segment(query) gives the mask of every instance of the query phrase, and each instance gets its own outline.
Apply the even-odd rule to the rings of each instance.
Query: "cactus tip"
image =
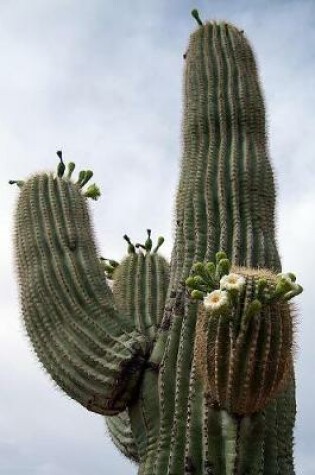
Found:
[[[199,13],[197,9],[193,9],[191,12],[191,14],[195,19],[200,26],[203,26],[203,24],[200,18]]]
[[[56,152],[56,153],[60,160],[60,163],[58,164],[57,171],[57,176],[61,178],[63,176],[65,169],[65,165],[63,161],[62,155],[62,151],[60,150]]]

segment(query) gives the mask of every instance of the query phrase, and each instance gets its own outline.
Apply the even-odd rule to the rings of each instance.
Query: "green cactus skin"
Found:
[[[80,192],[77,186],[65,180],[46,174],[31,177],[23,186],[18,203],[16,217],[16,237],[15,242],[23,312],[27,331],[37,354],[43,365],[58,385],[69,395],[90,410],[103,414],[115,414],[124,409],[136,388],[150,343],[126,320],[115,309],[113,299],[96,254],[85,198]]]
[[[134,326],[138,331],[152,339],[156,336],[157,328],[163,317],[165,302],[169,281],[169,264],[160,254],[149,252],[144,253],[140,251],[138,252],[130,253],[120,264],[116,269],[113,276],[113,292],[115,303],[120,313],[133,322]]]
[[[170,270],[170,278],[162,321],[159,321],[166,289],[146,279],[153,257],[127,257],[117,284],[117,306],[97,257],[84,195],[79,187],[82,180],[75,185],[69,181],[69,176],[38,175],[22,183],[16,218],[16,250],[22,305],[27,330],[39,359],[52,377],[67,394],[90,410],[113,418],[109,425],[114,442],[126,456],[139,463],[139,475],[294,475],[293,452],[293,433],[295,418],[295,391],[294,370],[282,391],[253,414],[228,412],[223,401],[210,399],[197,367],[198,345],[196,330],[201,302],[192,299],[185,283],[195,262],[214,261],[217,250],[224,251],[234,266],[243,266],[249,269],[265,268],[275,273],[282,271],[275,236],[275,192],[272,168],[268,157],[264,106],[253,53],[242,31],[225,22],[203,23],[194,11],[199,27],[190,37],[185,66],[183,136],[183,156],[176,201],[176,230]],[[248,383],[248,373],[240,371],[231,388],[232,392]],[[94,184],[90,196],[95,199],[100,195]],[[149,235],[144,248],[149,252],[152,245]],[[257,346],[263,349],[263,337]]]
[[[163,257],[155,251],[159,249],[156,247],[152,253],[149,249],[145,254],[141,249],[138,253],[134,249],[116,268],[113,274],[113,292],[115,303],[120,313],[133,322],[135,328],[140,332],[145,335],[154,343],[157,333],[158,326],[161,322],[163,317],[166,295],[169,283],[169,265]],[[117,448],[126,456],[132,460],[138,462],[140,461],[140,457],[132,431],[130,417],[127,410],[117,415],[105,418],[108,430],[111,437]]]
[[[122,454],[135,463],[139,463],[140,460],[138,447],[135,440],[133,434],[129,415],[127,410],[113,416],[106,416],[105,418],[108,431],[111,439],[117,448]]]
[[[213,22],[202,25],[192,34],[186,56],[184,93],[183,156],[176,202],[176,234],[171,263],[170,296],[176,295],[169,300],[158,339],[150,360],[161,364],[157,387],[159,397],[159,438],[152,447],[153,461],[149,460],[141,473],[158,475],[187,473],[236,474],[290,475],[294,473],[292,447],[295,407],[294,381],[289,382],[284,392],[276,398],[258,415],[237,416],[230,414],[227,436],[223,410],[209,402],[198,379],[193,359],[198,305],[189,299],[183,285],[190,272],[194,262],[214,260],[216,251],[224,250],[234,265],[249,268],[264,267],[279,273],[281,268],[275,236],[275,191],[271,165],[268,158],[264,106],[253,53],[243,33],[233,26],[223,22]],[[242,380],[236,380],[234,385],[242,385]]]

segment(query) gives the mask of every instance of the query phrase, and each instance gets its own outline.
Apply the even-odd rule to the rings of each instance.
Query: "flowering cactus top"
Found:
[[[269,271],[262,269],[231,268],[231,264],[224,252],[219,252],[216,256],[216,263],[211,262],[203,263],[199,262],[194,265],[192,271],[192,275],[185,280],[192,299],[202,300],[205,308],[213,314],[221,315],[228,314],[232,307],[236,306],[245,289],[246,281],[246,277],[254,277],[255,285],[254,297],[251,303],[248,307],[247,312],[259,311],[262,304],[266,304],[275,301],[288,301],[303,291],[302,287],[296,283],[296,276],[292,273],[281,273],[276,275]]]

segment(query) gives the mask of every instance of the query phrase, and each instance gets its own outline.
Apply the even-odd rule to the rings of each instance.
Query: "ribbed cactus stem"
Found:
[[[153,344],[157,335],[157,331],[163,317],[166,295],[169,282],[169,265],[163,257],[156,252],[149,252],[152,246],[151,231],[147,230],[148,238],[145,246],[141,246],[146,250],[145,255],[142,251],[129,253],[115,269],[112,274],[113,282],[113,294],[117,308],[124,316],[132,322],[137,330],[148,337]],[[158,369],[153,363],[148,363],[148,372],[144,375],[143,386],[146,390],[142,392],[139,401],[135,402],[129,410],[114,417],[106,418],[108,429],[113,440],[122,453],[133,459],[141,460],[145,455],[150,437],[152,438],[152,428],[157,439],[156,424],[158,402],[157,395],[157,373]],[[131,241],[128,237],[128,249]],[[135,456],[135,446],[138,448]]]
[[[75,163],[73,162],[69,162],[68,165],[68,169],[66,177],[69,181],[70,180],[73,172],[75,168]]]
[[[255,61],[250,47],[244,35],[236,28],[229,24],[212,22],[206,24],[191,36],[185,66],[183,141],[183,156],[180,180],[177,193],[177,217],[176,240],[172,263],[171,287],[176,287],[179,281],[187,276],[194,260],[212,260],[217,249],[224,250],[232,259],[233,264],[238,265],[268,267],[279,271],[280,265],[275,236],[274,215],[275,191],[266,142],[265,109],[259,83]]]
[[[200,26],[191,36],[185,62],[183,138],[183,155],[176,201],[176,234],[171,263],[171,279],[169,293],[170,311],[165,311],[160,334],[150,360],[161,362],[159,385],[160,413],[159,439],[154,447],[157,453],[154,472],[145,469],[145,474],[163,475],[167,473],[206,473],[218,475],[260,473],[275,475],[281,472],[266,470],[272,463],[264,458],[264,447],[269,451],[273,443],[266,436],[266,425],[279,439],[288,441],[288,457],[292,462],[292,410],[287,421],[287,435],[277,421],[261,414],[234,422],[230,412],[228,425],[223,417],[232,407],[218,402],[230,397],[239,402],[241,412],[246,410],[257,353],[266,362],[269,352],[276,354],[278,350],[276,341],[280,334],[279,324],[275,322],[277,311],[270,319],[274,325],[273,336],[267,319],[261,332],[254,318],[259,312],[261,302],[250,304],[244,315],[244,347],[249,348],[245,355],[235,353],[234,365],[239,368],[237,375],[227,374],[229,353],[226,361],[220,356],[225,354],[231,340],[229,327],[220,318],[213,328],[213,336],[209,343],[209,361],[214,362],[214,393],[210,399],[204,397],[195,366],[194,355],[200,343],[195,333],[199,304],[188,297],[183,285],[196,262],[215,261],[217,251],[224,251],[234,265],[248,268],[264,267],[278,273],[281,268],[276,242],[274,217],[275,191],[272,170],[268,155],[265,121],[265,110],[253,53],[242,31],[225,22],[211,22]],[[272,393],[276,375],[263,374],[258,387],[259,408],[265,407],[267,394]],[[287,399],[294,405],[293,388],[287,376],[286,383]],[[286,412],[280,395],[273,403],[274,410]],[[202,283],[197,283],[194,293],[202,293]],[[276,453],[274,466],[279,467],[281,463]],[[293,475],[291,471],[284,471],[283,475]],[[226,270],[224,264],[218,274]],[[218,259],[225,258],[223,253]]]
[[[147,340],[136,331],[132,323],[118,314],[98,261],[85,200],[76,186],[59,177],[43,174],[27,180],[21,191],[17,208],[15,240],[22,302],[26,328],[36,352],[45,368],[64,391],[90,410],[104,414],[112,414],[123,410],[132,394],[141,372],[149,346]]]

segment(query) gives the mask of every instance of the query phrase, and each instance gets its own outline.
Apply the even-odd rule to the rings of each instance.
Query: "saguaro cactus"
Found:
[[[71,397],[91,411],[104,415],[113,441],[123,454],[138,463],[140,475],[246,475],[294,475],[293,434],[295,415],[295,389],[293,359],[294,337],[294,310],[289,300],[302,291],[293,273],[282,274],[275,236],[275,195],[273,174],[267,151],[264,105],[253,54],[244,32],[225,22],[202,23],[197,12],[193,11],[199,27],[191,36],[185,58],[183,154],[176,201],[176,232],[170,267],[158,251],[162,237],[153,251],[150,229],[145,244],[134,245],[126,235],[129,255],[120,263],[100,258],[95,249],[86,200],[100,196],[96,184],[83,191],[93,172],[80,172],[78,182],[72,182],[73,163],[66,169],[59,151],[60,163],[56,174],[40,174],[17,183],[21,190],[16,213],[15,245],[22,307],[26,328],[38,357],[55,382]]]

